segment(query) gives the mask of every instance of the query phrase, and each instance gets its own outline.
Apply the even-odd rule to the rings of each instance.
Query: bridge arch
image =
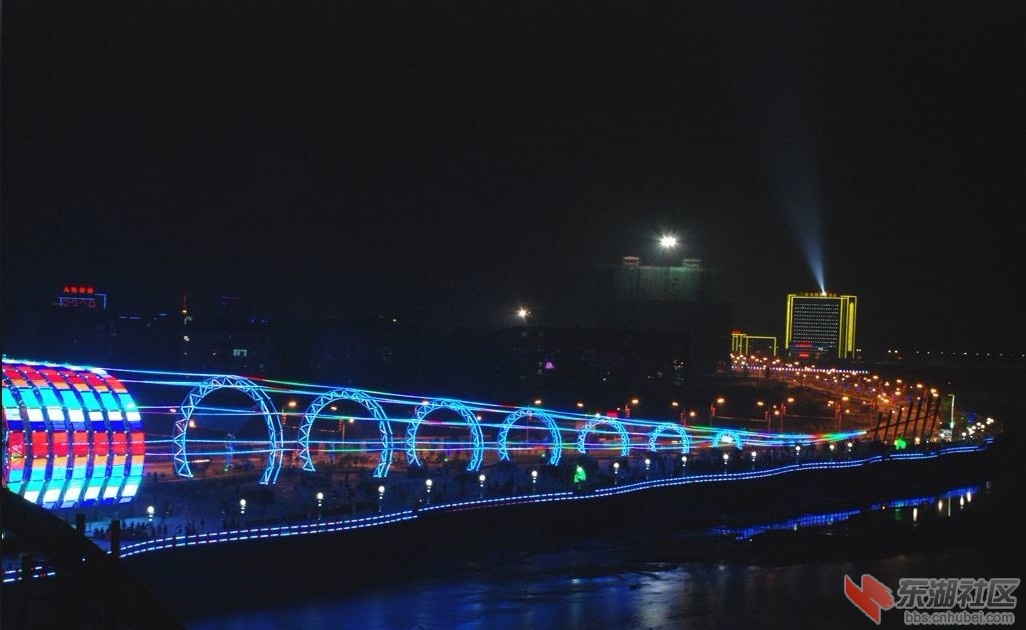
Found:
[[[670,422],[658,425],[652,432],[649,438],[649,451],[656,451],[657,441],[660,436],[668,432],[676,432],[681,439],[682,445],[681,452],[686,453],[690,452],[690,447],[691,443],[690,438],[686,430],[681,425]]]
[[[421,404],[417,409],[415,415],[410,421],[410,425],[406,433],[406,452],[409,465],[421,465],[416,452],[416,436],[419,427],[429,414],[440,409],[449,409],[456,412],[464,419],[471,430],[473,442],[471,459],[467,471],[479,471],[483,458],[484,440],[479,421],[469,408],[457,401],[442,399],[438,399]]]
[[[558,465],[561,456],[562,442],[560,431],[554,419],[547,413],[539,409],[521,408],[509,414],[503,423],[498,435],[498,450],[500,459],[509,461],[510,457],[507,444],[508,434],[513,425],[519,420],[526,417],[536,417],[542,420],[546,425],[552,438],[552,455],[549,461],[550,465]]]
[[[269,442],[268,461],[260,481],[261,484],[275,484],[279,474],[283,455],[283,433],[280,418],[271,400],[263,389],[248,379],[236,376],[214,376],[195,387],[189,392],[180,407],[181,415],[175,422],[172,439],[175,470],[178,476],[193,477],[187,458],[186,437],[190,419],[199,402],[209,394],[220,389],[228,389],[242,392],[255,402],[258,406],[267,426]]]
[[[740,433],[734,430],[725,429],[716,433],[712,439],[712,446],[717,447],[726,445],[735,447],[739,450],[743,450],[743,446]]]
[[[382,446],[380,458],[372,476],[376,478],[385,478],[391,465],[393,456],[393,435],[390,421],[381,405],[372,397],[362,390],[350,388],[339,388],[323,394],[312,402],[304,413],[302,422],[299,429],[299,456],[304,470],[315,471],[315,467],[309,452],[310,433],[315,419],[326,406],[340,400],[352,401],[364,407],[378,422]]]
[[[586,440],[587,436],[594,428],[600,424],[607,424],[615,428],[620,435],[621,443],[621,456],[625,456],[629,455],[631,442],[628,434],[622,423],[614,419],[607,417],[596,417],[588,420],[582,428],[577,437],[577,450],[581,453],[586,453]]]

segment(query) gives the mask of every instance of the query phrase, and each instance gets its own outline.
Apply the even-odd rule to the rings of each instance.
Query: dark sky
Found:
[[[520,302],[541,313],[568,311],[592,264],[618,262],[624,254],[660,261],[656,238],[666,230],[682,238],[677,257],[695,256],[719,271],[719,289],[734,305],[735,324],[753,334],[781,334],[787,293],[818,289],[819,261],[827,290],[859,296],[859,346],[993,351],[1024,350],[1017,307],[1023,298],[1020,214],[1024,208],[1024,6],[1022,2],[424,2],[69,2],[4,0],[2,55],[2,312],[49,301],[69,281],[109,290],[112,309],[173,309],[184,292],[196,303],[222,295],[246,296],[268,315],[305,310],[343,316],[360,312],[424,313],[474,323],[503,324]]]

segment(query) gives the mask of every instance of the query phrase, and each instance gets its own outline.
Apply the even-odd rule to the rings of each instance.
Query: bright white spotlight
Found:
[[[677,237],[673,235],[665,235],[661,237],[659,242],[661,247],[665,249],[670,249],[676,247],[678,243]]]

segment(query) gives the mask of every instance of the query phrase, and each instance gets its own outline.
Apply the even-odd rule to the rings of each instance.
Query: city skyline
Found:
[[[410,315],[463,325],[512,326],[522,305],[537,315],[580,308],[593,266],[618,264],[625,255],[658,265],[695,257],[715,272],[719,295],[733,305],[733,324],[749,333],[782,335],[788,293],[823,290],[859,296],[857,346],[1021,353],[1023,343],[1006,332],[1015,310],[994,306],[1022,298],[1021,286],[1006,279],[1017,267],[1015,230],[1001,228],[1021,204],[1023,183],[1014,159],[1021,149],[1024,87],[1015,70],[1022,9],[1013,4],[905,6],[867,3],[825,11],[811,3],[624,7],[609,3],[556,7],[457,5],[427,8],[333,6],[321,12],[283,4],[248,13],[187,3],[161,8],[130,5],[55,9],[38,3],[6,2],[3,8],[2,284],[4,317],[51,302],[65,283],[91,284],[110,293],[110,310],[147,312],[176,307],[184,293],[197,305],[228,295],[249,299],[268,315]],[[668,233],[679,240],[670,250],[659,244]]]

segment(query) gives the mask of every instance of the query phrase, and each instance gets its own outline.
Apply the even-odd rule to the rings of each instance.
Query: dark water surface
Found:
[[[1020,577],[1023,562],[1015,540],[1020,537],[1018,522],[1006,509],[1021,498],[1018,485],[1003,481],[998,485],[988,483],[866,508],[856,515],[848,512],[805,514],[774,523],[729,523],[710,530],[681,532],[665,539],[582,544],[562,550],[508,555],[498,554],[426,575],[412,566],[409,576],[397,575],[394,582],[369,586],[281,607],[259,607],[185,622],[193,630],[285,628],[434,629],[467,628],[871,628],[877,625],[849,602],[842,589],[845,574],[857,581],[868,572],[896,592],[900,577]],[[340,562],[321,563],[310,557],[298,571],[359,571]],[[900,610],[884,611],[883,627],[904,626]],[[451,545],[456,541],[424,540],[424,544]]]

